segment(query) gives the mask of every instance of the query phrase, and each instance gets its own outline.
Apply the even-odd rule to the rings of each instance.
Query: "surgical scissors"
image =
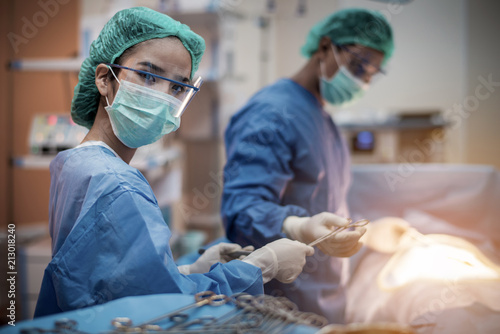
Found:
[[[228,297],[224,295],[218,295],[211,291],[206,291],[195,294],[195,303],[186,306],[175,311],[158,317],[150,320],[137,326],[142,327],[156,323],[160,321],[168,318],[169,320],[178,324],[185,322],[189,317],[186,313],[182,313],[188,310],[193,308],[197,308],[202,306],[207,305],[217,306],[225,304],[229,301]]]
[[[335,228],[335,229],[310,243],[307,245],[312,247],[328,239],[338,233],[344,230],[349,228],[362,227],[368,224],[369,222],[370,221],[366,219],[362,219],[355,222],[353,222],[351,218],[347,218],[348,220],[348,224],[344,226]]]

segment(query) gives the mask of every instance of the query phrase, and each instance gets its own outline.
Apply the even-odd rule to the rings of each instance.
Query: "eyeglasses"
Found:
[[[352,51],[349,47],[342,45],[333,44],[334,46],[339,48],[345,51],[353,57],[347,66],[353,75],[361,79],[365,79],[368,75],[370,78],[379,74],[386,74],[385,70],[376,65],[375,65],[355,51]],[[367,68],[371,68],[373,70],[367,70]]]
[[[181,105],[174,116],[176,117],[180,117],[188,105],[200,88],[203,82],[202,78],[198,77],[193,84],[189,84],[155,74],[150,72],[115,64],[105,63],[111,67],[132,71],[138,75],[131,77],[127,77],[126,81],[129,81],[170,95],[181,101]]]

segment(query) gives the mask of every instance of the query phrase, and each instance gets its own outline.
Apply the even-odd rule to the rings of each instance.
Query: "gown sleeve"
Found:
[[[144,194],[133,190],[126,190],[117,195],[113,193],[98,199],[97,204],[85,213],[47,268],[45,275],[51,275],[49,280],[53,286],[59,309],[65,311],[105,302],[127,296],[164,293],[175,293],[194,294],[201,291],[210,290],[218,294],[230,295],[240,292],[259,294],[263,292],[261,269],[240,261],[232,261],[226,264],[214,264],[208,273],[187,275],[180,274],[172,256],[169,244],[170,232],[157,205]]]
[[[256,247],[260,247],[272,241],[286,236],[282,231],[282,225],[285,218],[289,216],[309,216],[308,210],[294,205],[280,205],[281,197],[284,192],[289,181],[293,179],[294,173],[290,166],[294,154],[293,135],[289,133],[294,130],[289,125],[285,116],[266,104],[253,104],[245,112],[233,118],[225,134],[227,161],[224,171],[224,185],[221,208],[221,212],[225,229],[229,239],[242,245],[252,244]]]

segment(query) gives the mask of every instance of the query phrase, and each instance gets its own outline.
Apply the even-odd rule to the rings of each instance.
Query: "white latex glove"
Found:
[[[306,262],[306,256],[310,256],[314,254],[314,248],[297,241],[293,241],[287,238],[283,238],[270,243],[256,250],[242,260],[242,261],[261,268],[264,284],[274,278],[284,283],[290,283],[294,281],[301,272]]]
[[[324,212],[310,217],[302,217],[290,216],[286,218],[283,224],[283,230],[289,238],[308,244],[317,239],[329,233],[334,229],[338,227],[342,227],[348,225],[348,220],[329,212]],[[363,245],[359,240],[366,231],[365,227],[357,227],[354,231],[344,230],[316,245],[322,252],[331,256],[340,257],[349,257],[355,254]]]
[[[255,247],[251,246],[247,246],[243,248],[240,245],[232,243],[219,243],[207,249],[193,264],[187,265],[178,266],[179,271],[183,274],[204,273],[208,272],[213,264],[220,262],[221,263],[225,263],[230,261],[235,258],[228,255],[233,252],[242,250],[245,251],[253,251]]]

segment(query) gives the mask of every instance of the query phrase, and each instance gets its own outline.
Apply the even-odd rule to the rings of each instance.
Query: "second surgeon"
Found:
[[[325,102],[335,105],[340,105],[360,98],[375,76],[381,73],[381,66],[390,58],[393,47],[391,27],[380,13],[363,9],[346,9],[330,15],[312,28],[301,52],[310,59],[293,77],[281,80],[257,92],[242,109],[234,115],[226,131],[227,163],[224,170],[224,187],[222,203],[222,214],[228,238],[242,245],[253,245],[257,247],[285,236],[307,244],[329,232],[333,228],[346,225],[349,214],[346,199],[350,178],[349,153],[337,127],[323,107]],[[353,231],[345,231],[320,243],[314,256],[309,258],[303,272],[296,281],[288,285],[272,280],[265,287],[266,294],[284,295],[297,304],[301,310],[323,315],[335,323],[344,323],[344,293],[341,287],[342,262],[339,258],[354,255],[361,247],[359,240],[366,229],[361,228]]]

